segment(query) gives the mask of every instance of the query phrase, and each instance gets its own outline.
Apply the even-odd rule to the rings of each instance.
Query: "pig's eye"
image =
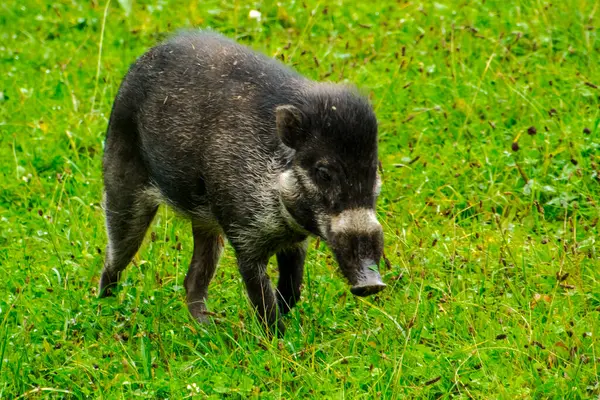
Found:
[[[316,176],[318,180],[319,181],[323,183],[327,183],[331,182],[332,178],[330,171],[325,167],[321,166],[320,166],[316,168]]]

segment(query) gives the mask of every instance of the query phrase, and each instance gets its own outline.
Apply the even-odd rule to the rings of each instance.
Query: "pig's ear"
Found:
[[[296,150],[300,148],[305,140],[305,134],[303,127],[305,117],[302,111],[293,105],[283,105],[276,108],[276,122],[277,134],[285,145]]]

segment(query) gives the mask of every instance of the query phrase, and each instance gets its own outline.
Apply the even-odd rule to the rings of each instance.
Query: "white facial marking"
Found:
[[[331,219],[331,230],[334,233],[349,232],[357,232],[366,233],[381,229],[381,225],[378,221],[374,209],[360,208],[358,209],[348,209],[337,215]]]
[[[280,201],[292,201],[299,195],[298,188],[298,182],[291,170],[287,170],[280,174],[279,179],[279,183]],[[295,230],[301,232],[306,232],[304,228],[296,221],[286,208],[284,203],[280,203],[280,210],[287,224]]]
[[[295,196],[297,192],[297,181],[293,174],[292,170],[287,170],[280,174],[279,179],[279,189],[285,198],[290,198]]]

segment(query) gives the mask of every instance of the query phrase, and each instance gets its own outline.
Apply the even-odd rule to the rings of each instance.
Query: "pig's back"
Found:
[[[160,135],[205,136],[196,131],[204,127],[212,128],[229,120],[252,116],[253,121],[245,120],[251,124],[257,121],[261,125],[274,116],[274,109],[277,105],[288,102],[308,81],[279,62],[242,46],[227,38],[211,32],[181,34],[149,51],[137,62],[140,75],[145,77],[146,97],[140,105],[140,116],[144,128],[150,128],[158,123],[161,128],[177,128],[168,132],[154,132]],[[186,128],[197,132],[193,135]]]

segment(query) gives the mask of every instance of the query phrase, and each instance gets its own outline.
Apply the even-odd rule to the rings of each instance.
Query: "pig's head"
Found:
[[[283,205],[294,221],[305,230],[323,239],[333,251],[341,271],[351,285],[351,291],[354,295],[367,296],[381,291],[385,286],[378,271],[378,266],[383,250],[383,230],[376,217],[375,207],[380,188],[380,180],[378,174],[377,122],[369,101],[351,89],[329,85],[319,85],[294,104],[279,106],[276,110],[277,131],[282,143],[295,151],[290,167],[280,175],[280,193]]]

